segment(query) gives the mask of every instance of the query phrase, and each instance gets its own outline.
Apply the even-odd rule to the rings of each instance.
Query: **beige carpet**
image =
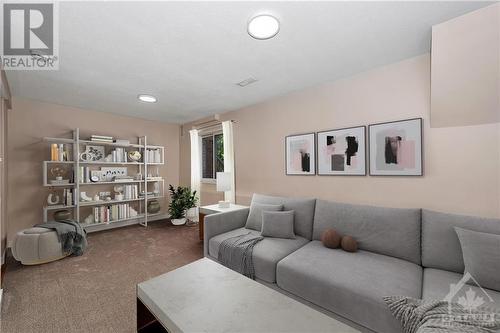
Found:
[[[194,261],[202,257],[202,243],[198,240],[198,227],[176,227],[165,221],[152,223],[148,228],[137,226],[90,234],[88,238],[90,246],[82,257],[71,257],[47,264],[36,266],[23,266],[14,262],[8,262],[5,276],[0,328],[1,333],[57,332],[136,332],[136,284]]]

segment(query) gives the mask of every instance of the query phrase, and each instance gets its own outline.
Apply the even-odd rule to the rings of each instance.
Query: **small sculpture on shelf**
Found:
[[[84,191],[83,190],[80,194],[80,201],[88,202],[92,202],[94,200],[91,197],[87,196],[86,192]]]
[[[58,194],[54,192],[55,193],[50,193],[47,198],[47,203],[50,207],[51,206],[59,204],[60,200],[60,198]]]
[[[128,152],[128,159],[133,162],[139,162],[142,156],[142,155],[139,151],[135,150]]]

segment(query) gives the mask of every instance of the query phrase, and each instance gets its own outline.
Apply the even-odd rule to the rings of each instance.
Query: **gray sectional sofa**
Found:
[[[381,332],[401,332],[401,324],[391,315],[382,297],[397,295],[429,299],[443,299],[450,290],[450,284],[458,282],[463,277],[464,265],[460,243],[453,227],[456,226],[476,231],[500,234],[500,220],[453,215],[418,209],[406,209],[386,208],[330,202],[320,200],[277,197],[254,194],[251,203],[282,204],[285,210],[295,210],[294,226],[296,239],[266,238],[254,246],[253,257],[256,280],[315,306],[332,315],[342,317],[372,331]],[[216,261],[220,243],[227,238],[249,232],[258,234],[258,231],[244,228],[250,209],[205,216],[204,255]],[[320,240],[321,233],[328,228],[334,228],[342,234],[349,234],[358,240],[359,252],[353,253],[324,247]],[[486,290],[489,294],[500,308],[500,291]]]

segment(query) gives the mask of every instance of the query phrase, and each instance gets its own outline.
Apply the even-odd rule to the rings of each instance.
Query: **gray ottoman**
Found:
[[[70,254],[62,252],[62,246],[57,237],[57,233],[53,230],[38,227],[34,227],[18,232],[17,234],[12,247],[12,252],[15,259],[26,265],[33,265],[46,263],[64,258]]]

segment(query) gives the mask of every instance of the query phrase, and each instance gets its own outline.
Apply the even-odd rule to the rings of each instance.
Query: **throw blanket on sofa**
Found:
[[[423,300],[402,296],[383,297],[391,312],[402,324],[404,333],[435,333],[458,332],[478,333],[495,332],[500,328],[500,314],[496,310],[492,310],[484,307],[473,310],[468,310],[456,303],[450,303],[446,301],[430,300]]]
[[[58,236],[58,239],[62,246],[63,253],[69,253],[78,256],[82,255],[87,245],[86,234],[85,230],[81,226],[78,222],[70,220],[64,220],[62,221],[54,221],[36,225],[36,227],[41,227],[53,230],[55,230]]]
[[[218,254],[218,261],[223,265],[252,279],[254,279],[255,275],[252,257],[253,249],[256,244],[265,237],[258,235],[254,235],[250,233],[226,239],[220,244]]]

